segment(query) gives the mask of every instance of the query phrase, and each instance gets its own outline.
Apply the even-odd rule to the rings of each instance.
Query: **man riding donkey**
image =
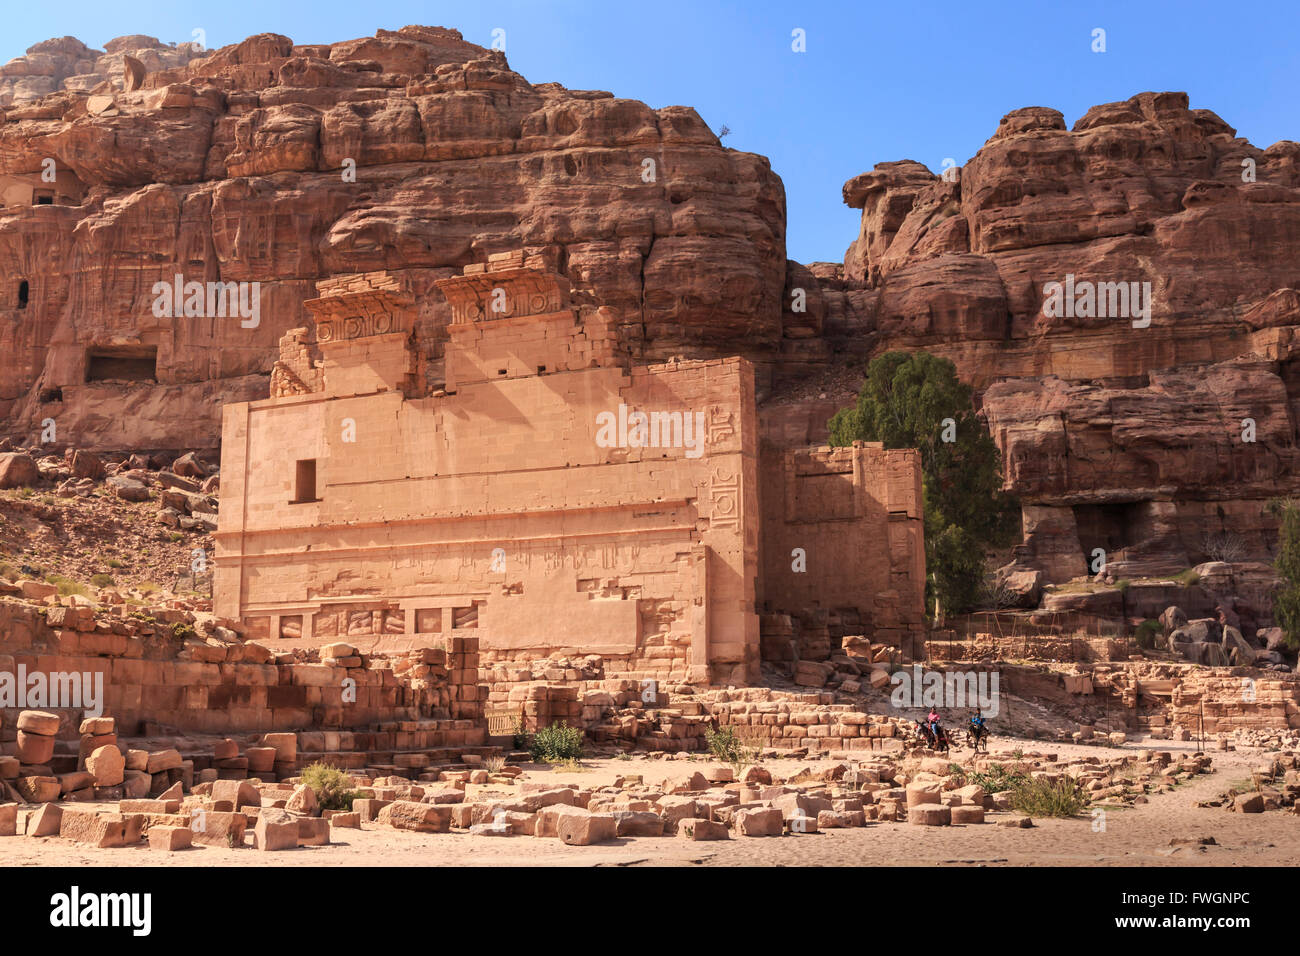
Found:
[[[981,709],[977,707],[975,715],[970,718],[969,732],[972,744],[977,753],[982,746],[987,752],[987,737],[989,732]]]

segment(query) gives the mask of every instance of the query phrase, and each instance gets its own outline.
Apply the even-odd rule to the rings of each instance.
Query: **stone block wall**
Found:
[[[79,681],[103,683],[102,713],[115,717],[123,734],[143,733],[148,726],[193,733],[229,733],[362,728],[385,721],[456,719],[480,723],[486,692],[479,687],[477,645],[473,637],[455,636],[430,642],[430,646],[384,656],[354,655],[343,658],[303,654],[278,654],[254,641],[205,639],[193,633],[178,612],[145,608],[128,617],[121,605],[95,613],[60,615],[62,627],[51,627],[46,621],[63,608],[43,608],[13,599],[0,599],[0,674],[79,675]],[[0,733],[10,735],[21,706],[0,707]],[[82,714],[67,712],[74,730]]]

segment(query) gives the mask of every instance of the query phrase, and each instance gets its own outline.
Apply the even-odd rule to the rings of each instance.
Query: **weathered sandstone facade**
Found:
[[[216,613],[244,619],[255,639],[311,645],[343,640],[366,651],[414,647],[475,627],[485,662],[593,652],[637,675],[723,683],[755,680],[760,659],[759,608],[775,615],[840,612],[890,644],[922,626],[923,567],[918,455],[860,444],[850,449],[788,450],[759,445],[752,365],[741,357],[637,365],[619,348],[612,309],[574,305],[569,281],[521,252],[501,254],[437,284],[451,307],[443,387],[430,390],[421,375],[415,300],[392,274],[372,273],[322,281],[320,297],[307,303],[316,327],[286,334],[269,399],[226,407],[215,593]],[[830,642],[801,656],[828,656]]]

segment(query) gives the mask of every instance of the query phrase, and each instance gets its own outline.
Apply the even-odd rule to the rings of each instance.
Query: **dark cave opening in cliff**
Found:
[[[129,346],[91,350],[87,355],[86,383],[114,381],[137,382],[157,382],[157,347],[146,347]]]
[[[28,281],[24,280],[19,283],[18,290],[17,308],[21,309],[25,309],[29,301],[29,285]]]
[[[1080,546],[1087,566],[1087,573],[1093,573],[1092,565],[1096,548],[1103,550],[1108,562],[1121,557],[1124,550],[1136,542],[1135,537],[1141,518],[1142,502],[1128,502],[1085,505],[1076,505],[1073,509]]]

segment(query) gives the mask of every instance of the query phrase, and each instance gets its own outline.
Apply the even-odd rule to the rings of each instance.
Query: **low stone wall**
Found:
[[[910,723],[905,719],[886,715],[865,713],[848,704],[836,704],[832,693],[797,694],[753,687],[742,691],[712,691],[706,707],[720,725],[733,728],[738,736],[754,746],[788,749],[806,748],[811,751],[901,751]]]
[[[1043,635],[1026,635],[1014,637],[1000,637],[986,633],[978,633],[965,640],[933,640],[924,642],[926,658],[932,661],[1006,660],[1026,659],[1061,662],[1123,661],[1140,650],[1133,639],[1091,636]]]
[[[329,645],[320,652],[276,653],[258,643],[241,641],[235,631],[208,621],[196,626],[195,615],[183,610],[44,606],[12,599],[0,599],[0,675],[79,675],[82,682],[102,683],[101,712],[115,716],[123,735],[149,734],[160,728],[169,732],[211,734],[361,728],[382,722],[439,719],[481,721],[486,691],[477,685],[477,642],[471,637],[431,638],[431,646],[387,656],[362,656],[347,645]],[[0,708],[0,739],[12,741],[17,714],[26,707],[18,701]],[[65,716],[64,726],[76,729],[86,708],[41,707]]]

